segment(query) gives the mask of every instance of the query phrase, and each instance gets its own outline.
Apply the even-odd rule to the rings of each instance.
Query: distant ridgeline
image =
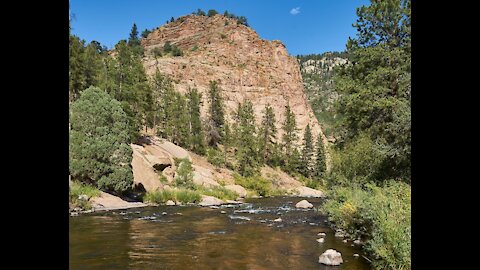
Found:
[[[317,118],[324,128],[324,132],[327,137],[332,139],[334,130],[334,125],[340,116],[336,114],[333,104],[338,97],[333,80],[334,71],[334,67],[348,63],[348,52],[324,52],[326,53],[319,54],[297,55],[303,80],[306,96]]]

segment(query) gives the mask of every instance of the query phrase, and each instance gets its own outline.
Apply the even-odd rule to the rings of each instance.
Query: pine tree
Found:
[[[238,172],[243,176],[251,176],[259,173],[259,165],[258,150],[257,143],[258,145],[257,136],[252,102],[248,101],[241,105],[238,112],[239,123],[238,121],[238,128],[237,153],[236,153],[238,165]]]
[[[322,138],[320,134],[318,135],[316,146],[316,152],[314,168],[314,173],[315,177],[319,179],[323,177],[326,171],[326,163],[324,146]]]
[[[276,140],[277,130],[275,126],[276,121],[275,116],[273,109],[270,104],[266,104],[263,113],[262,124],[260,130],[260,150],[262,162],[268,163],[274,154],[274,149],[276,145]]]
[[[131,46],[131,47],[140,45],[140,42],[138,36],[138,32],[136,24],[134,23],[133,25],[129,36],[128,45]]]
[[[209,110],[209,120],[208,125],[209,135],[208,133],[209,141],[209,145],[214,146],[218,143],[222,141],[224,130],[223,131],[225,121],[224,116],[224,108],[223,99],[221,96],[221,90],[218,86],[217,81],[210,81],[209,96],[209,101],[210,105]]]
[[[303,142],[303,146],[301,154],[300,173],[306,177],[311,177],[312,173],[312,160],[314,152],[311,129],[310,130],[310,125],[308,124],[305,130]]]
[[[69,99],[71,102],[79,98],[79,93],[85,89],[86,81],[84,74],[85,67],[83,54],[84,50],[84,42],[79,39],[78,37],[70,35],[69,40]]]
[[[169,121],[173,128],[173,135],[172,142],[186,148],[190,148],[190,134],[189,115],[187,107],[187,101],[184,95],[178,92],[175,92],[175,97],[173,105],[173,118]]]
[[[283,134],[282,138],[283,146],[285,157],[285,163],[284,167],[288,172],[293,172],[296,166],[293,159],[298,157],[293,155],[293,150],[297,148],[296,145],[298,138],[297,131],[298,131],[294,114],[291,110],[288,104],[285,111],[285,120],[283,124]]]
[[[188,107],[190,123],[191,145],[191,150],[196,153],[201,155],[205,155],[205,146],[204,135],[200,116],[200,112],[201,100],[202,96],[196,88],[192,88],[187,92],[188,100]]]

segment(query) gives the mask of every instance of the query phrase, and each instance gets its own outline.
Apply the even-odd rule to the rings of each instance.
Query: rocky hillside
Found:
[[[333,134],[334,125],[338,117],[334,110],[334,101],[338,98],[338,94],[335,90],[334,83],[332,77],[334,73],[334,68],[340,65],[346,64],[348,61],[348,57],[346,53],[330,52],[326,52],[328,53],[299,56],[297,56],[300,64],[300,68],[304,87],[308,102],[309,102],[317,118],[322,125],[323,131],[330,141],[334,141]]]
[[[237,20],[218,15],[212,17],[192,15],[186,15],[158,28],[140,41],[145,50],[144,65],[148,75],[154,75],[157,68],[174,79],[176,90],[185,93],[189,87],[196,87],[203,95],[202,115],[205,116],[208,106],[207,96],[210,80],[218,80],[226,104],[227,118],[232,119],[233,113],[239,103],[248,99],[252,101],[257,121],[261,122],[262,111],[267,103],[273,106],[281,139],[281,127],[284,117],[285,106],[289,103],[295,115],[299,131],[299,137],[303,137],[303,131],[308,123],[312,128],[312,133],[316,136],[321,133],[326,143],[321,127],[307,101],[302,80],[299,63],[295,58],[289,55],[284,45],[279,40],[269,41],[261,39],[253,29],[241,24],[237,24]],[[162,48],[167,42],[181,50],[183,54],[179,56],[155,56],[155,48]]]

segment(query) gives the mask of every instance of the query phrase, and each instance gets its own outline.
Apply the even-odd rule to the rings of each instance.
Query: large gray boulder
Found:
[[[323,254],[319,256],[319,263],[321,263],[327,265],[331,265],[335,266],[339,265],[344,262],[343,261],[341,254],[341,253],[333,249],[327,249]]]
[[[304,209],[313,208],[313,205],[306,200],[303,200],[299,202],[294,206],[297,208],[302,208]]]
[[[225,202],[222,200],[212,196],[202,195],[202,199],[200,203],[198,204],[201,206],[215,206],[224,204]]]
[[[239,196],[240,197],[245,198],[247,196],[247,192],[245,188],[239,185],[225,185],[224,187],[227,189],[237,193]]]
[[[324,193],[321,191],[307,187],[303,186],[299,187],[298,186],[295,190],[298,196],[301,197],[324,197]]]

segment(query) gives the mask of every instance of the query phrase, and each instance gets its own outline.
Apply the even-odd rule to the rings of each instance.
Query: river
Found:
[[[360,248],[350,242],[344,243],[341,238],[334,237],[334,232],[326,226],[326,217],[313,210],[296,209],[295,204],[304,198],[284,197],[273,197],[257,199],[247,199],[243,205],[227,205],[217,208],[190,206],[169,206],[149,207],[88,214],[69,218],[69,269],[231,269],[331,269],[368,270],[373,269],[362,256],[354,258],[353,253],[363,254]],[[318,263],[318,257],[329,247],[341,252],[344,263],[339,266],[326,266]],[[322,198],[305,198],[316,207],[321,204]],[[319,232],[326,232],[325,243],[317,243]],[[281,222],[272,221],[281,217]]]

